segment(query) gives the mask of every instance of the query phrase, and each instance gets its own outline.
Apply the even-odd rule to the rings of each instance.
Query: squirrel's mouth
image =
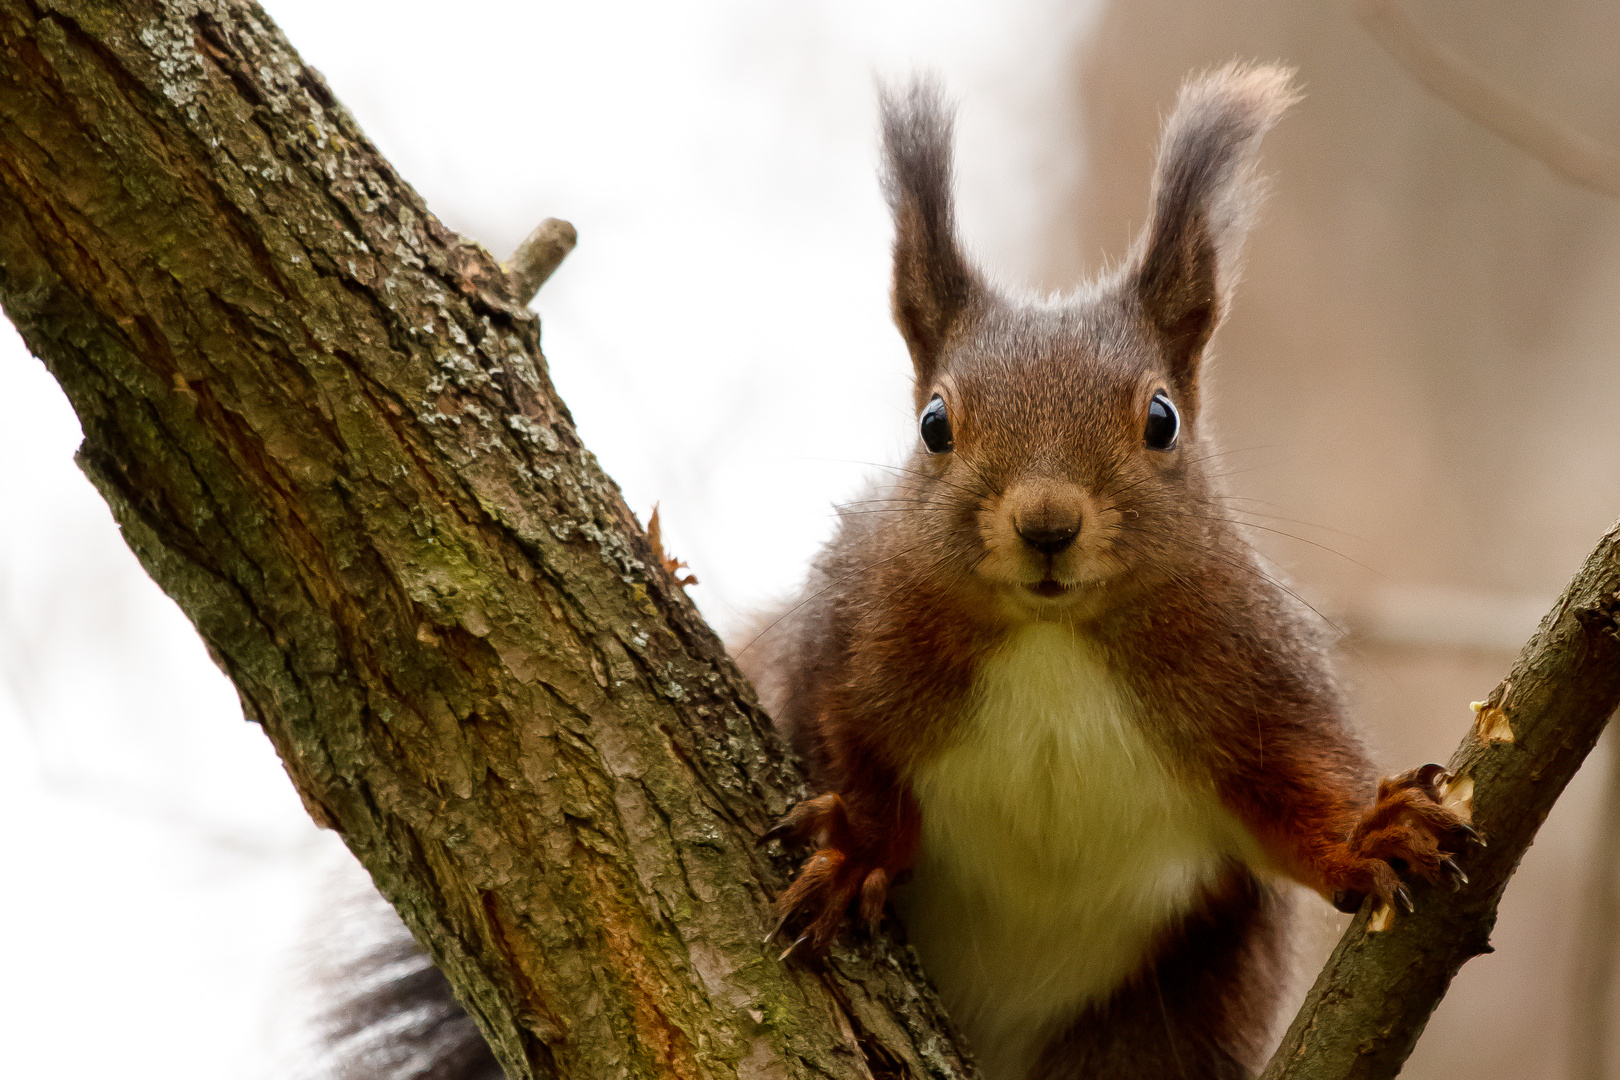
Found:
[[[1074,586],[1064,584],[1053,579],[1047,578],[1035,583],[1024,585],[1027,590],[1043,598],[1057,598],[1069,592]]]

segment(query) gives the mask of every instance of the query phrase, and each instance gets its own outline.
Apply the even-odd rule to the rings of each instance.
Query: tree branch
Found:
[[[317,820],[337,829],[451,980],[513,1080],[555,1076],[859,1078],[903,1068],[915,1077],[957,1075],[962,1069],[926,984],[891,950],[836,957],[822,969],[774,963],[758,947],[787,868],[753,843],[800,790],[751,691],[652,550],[553,393],[534,318],[489,254],[441,226],[256,6],[243,0],[0,0],[0,303],[67,392],[86,433],[79,457],[145,568],[195,623]]]
[[[1620,153],[1573,129],[1556,118],[1497,86],[1490,78],[1459,55],[1430,38],[1393,0],[1354,0],[1353,12],[1372,37],[1415,79],[1470,118],[1531,155],[1565,179],[1610,197],[1620,197]]]
[[[1464,808],[1490,845],[1460,859],[1471,879],[1457,895],[1416,887],[1417,913],[1392,919],[1369,902],[1346,931],[1261,1080],[1387,1079],[1398,1072],[1458,968],[1471,957],[1488,951],[1500,896],[1542,822],[1620,704],[1620,524],[1606,534],[1526,646],[1509,675],[1477,709],[1476,722],[1449,763],[1448,805]]]
[[[572,223],[556,218],[546,218],[527,236],[504,265],[508,275],[511,290],[520,303],[526,305],[532,301],[539,289],[577,244],[577,233]]]

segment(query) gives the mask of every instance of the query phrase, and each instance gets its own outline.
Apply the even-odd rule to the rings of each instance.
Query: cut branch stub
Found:
[[[512,290],[519,303],[526,305],[532,301],[540,288],[577,244],[577,232],[571,223],[557,218],[547,218],[538,225],[518,247],[505,265]]]

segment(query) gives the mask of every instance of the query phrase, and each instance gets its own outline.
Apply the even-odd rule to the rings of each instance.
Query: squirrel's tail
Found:
[[[335,852],[331,878],[305,935],[299,972],[282,1010],[276,1080],[505,1080],[503,1072],[471,1019],[454,999],[448,983],[346,849]]]

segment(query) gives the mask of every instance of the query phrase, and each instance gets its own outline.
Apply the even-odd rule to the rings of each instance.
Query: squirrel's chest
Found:
[[[1043,624],[1022,629],[983,664],[957,737],[947,749],[915,770],[910,780],[921,810],[922,842],[912,881],[898,896],[910,938],[992,1077],[1033,1049],[1022,1044],[1055,1021],[1106,995],[1140,968],[1159,937],[1232,860],[1250,861],[1254,842],[1210,792],[1175,776],[1141,730],[1136,702],[1090,644],[1062,628]]]

